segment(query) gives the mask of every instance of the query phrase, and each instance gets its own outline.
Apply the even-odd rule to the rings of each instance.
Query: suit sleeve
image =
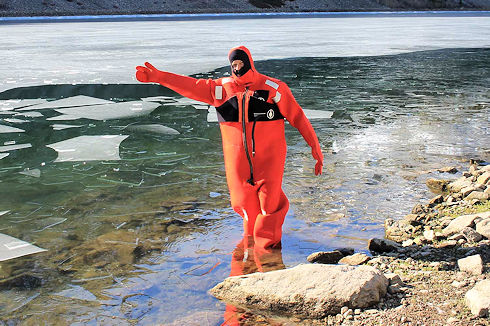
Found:
[[[173,90],[181,95],[197,101],[203,102],[213,106],[216,105],[218,100],[216,99],[217,89],[222,91],[222,87],[218,85],[215,80],[209,79],[197,79],[195,78],[162,71],[157,82],[163,86]],[[220,100],[222,95],[218,96]]]
[[[304,113],[301,107],[297,102],[288,86],[282,82],[276,92],[274,100],[278,106],[281,113],[289,122],[294,127],[299,131],[312,150],[312,154],[313,158],[320,162],[323,162],[323,156],[317,136],[310,122]]]

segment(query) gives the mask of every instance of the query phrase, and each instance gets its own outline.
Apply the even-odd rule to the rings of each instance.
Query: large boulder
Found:
[[[452,182],[447,185],[447,190],[451,191],[452,192],[458,192],[467,187],[472,186],[472,180],[463,176],[456,180]]]
[[[465,301],[467,305],[470,309],[473,314],[479,317],[484,317],[489,315],[490,305],[490,279],[486,279],[481,281],[476,284],[474,288],[467,292],[465,296]]]
[[[476,231],[488,239],[490,239],[490,218],[482,220],[476,224]]]
[[[478,254],[459,259],[457,262],[458,266],[461,271],[476,275],[480,275],[482,274],[484,269],[483,262],[481,256]]]
[[[458,217],[451,221],[449,225],[442,231],[443,235],[447,237],[460,232],[466,227],[473,227],[475,219],[483,217],[487,213],[478,213],[476,214],[462,215]]]
[[[235,305],[262,311],[267,311],[277,315],[290,315],[306,318],[322,318],[328,315],[339,313],[342,307],[346,306],[350,308],[365,308],[377,303],[385,296],[389,282],[380,271],[370,266],[355,266],[312,264],[302,264],[292,268],[264,273],[256,273],[240,276],[229,277],[210,290],[211,295]]]

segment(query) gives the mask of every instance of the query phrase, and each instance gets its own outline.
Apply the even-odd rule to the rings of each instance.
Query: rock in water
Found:
[[[336,250],[335,251],[325,252],[317,252],[310,254],[307,258],[307,260],[311,263],[332,264],[337,264],[339,260],[343,258],[344,256],[340,251]]]
[[[209,291],[212,295],[235,305],[263,311],[269,311],[276,315],[292,315],[305,318],[321,318],[331,314],[338,314],[343,306],[351,308],[364,308],[377,303],[385,296],[389,282],[380,271],[370,266],[353,266],[310,264],[302,264],[293,268],[263,273],[256,273],[240,276],[229,277]]]
[[[467,305],[471,310],[473,314],[479,317],[484,317],[489,315],[490,305],[490,280],[483,280],[476,284],[474,288],[467,292],[465,296],[465,301]]]

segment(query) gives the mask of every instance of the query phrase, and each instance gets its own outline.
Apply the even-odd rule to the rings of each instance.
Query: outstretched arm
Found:
[[[278,106],[281,113],[289,122],[294,127],[299,131],[307,143],[311,148],[313,157],[317,162],[315,166],[315,174],[318,175],[322,173],[323,165],[323,156],[319,142],[315,132],[310,122],[305,115],[302,109],[295,99],[287,85],[283,83],[281,83],[274,98],[275,101]]]
[[[158,70],[154,66],[147,62],[146,61],[145,66],[136,66],[136,77],[138,81],[147,83],[150,82],[158,83],[175,91],[183,96],[202,102],[212,105],[214,105],[215,100],[214,96],[215,82],[210,79],[199,79]]]

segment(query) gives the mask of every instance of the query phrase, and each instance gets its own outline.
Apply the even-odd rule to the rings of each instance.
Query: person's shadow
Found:
[[[252,238],[245,236],[236,247],[232,253],[231,268],[230,276],[236,276],[254,273],[257,272],[265,272],[283,269],[285,268],[282,258],[282,251],[280,247],[275,249],[267,249],[267,250],[256,248],[254,246]],[[250,324],[254,322],[249,320],[252,316],[251,314],[241,309],[227,303],[224,315],[224,321],[220,326],[236,326]]]

